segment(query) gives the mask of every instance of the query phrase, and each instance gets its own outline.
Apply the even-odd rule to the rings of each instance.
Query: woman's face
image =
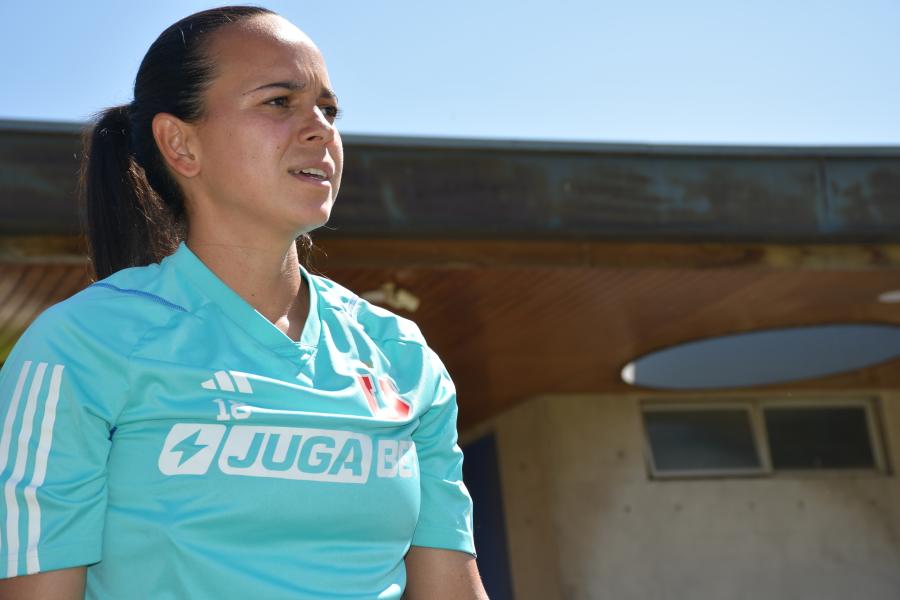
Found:
[[[239,232],[296,236],[326,223],[340,185],[343,162],[342,141],[334,125],[337,103],[322,56],[313,43],[297,28],[279,16],[261,16],[222,28],[211,41],[210,53],[216,65],[216,75],[206,93],[206,114],[193,130],[199,145],[199,171],[189,184],[189,213],[192,220],[198,217]]]

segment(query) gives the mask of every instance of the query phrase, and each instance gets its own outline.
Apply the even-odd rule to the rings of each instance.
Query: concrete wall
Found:
[[[493,426],[498,442],[513,583],[517,600],[584,599],[641,600],[848,599],[883,600],[900,598],[900,481],[895,475],[814,473],[806,475],[781,475],[750,479],[650,480],[645,465],[639,400],[650,396],[538,397],[495,419]],[[882,394],[879,403],[889,465],[900,465],[900,394]]]

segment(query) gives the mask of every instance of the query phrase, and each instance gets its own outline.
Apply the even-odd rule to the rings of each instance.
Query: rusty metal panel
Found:
[[[347,135],[345,141],[347,157],[341,192],[330,225],[315,234],[324,238],[347,236],[475,238],[685,240],[777,242],[894,241],[900,237],[900,148],[764,148],[621,145],[386,138]],[[0,122],[0,234],[77,233],[79,226],[74,191],[80,148],[78,124],[53,127]]]
[[[843,159],[826,159],[824,172],[828,220],[826,230],[837,233],[853,231],[859,236],[875,239],[890,238],[897,239],[900,231],[900,160],[883,158],[858,161]]]
[[[396,151],[378,157],[369,156],[360,180],[349,177],[351,188],[343,191],[331,225],[346,234],[401,234],[414,223],[416,234],[438,234],[446,232],[478,236],[605,237],[685,237],[779,239],[790,237],[814,237],[820,232],[822,200],[815,159],[800,160],[582,155],[459,152],[455,151],[410,152]],[[392,229],[381,229],[378,215],[390,214]]]
[[[79,165],[76,153],[80,152],[78,133],[18,130],[4,131],[0,127],[0,233],[72,233],[78,231],[78,216],[75,193]]]

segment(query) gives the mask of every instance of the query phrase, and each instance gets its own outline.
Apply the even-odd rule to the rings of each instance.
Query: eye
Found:
[[[285,107],[288,105],[290,98],[287,96],[281,96],[269,100],[263,103],[265,104],[274,106]],[[277,104],[271,104],[275,102]]]
[[[332,105],[325,105],[319,107],[325,117],[331,119],[336,120],[342,116],[343,112],[338,106]]]

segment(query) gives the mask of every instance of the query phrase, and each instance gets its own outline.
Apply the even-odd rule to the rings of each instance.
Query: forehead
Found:
[[[209,53],[216,65],[216,85],[236,91],[245,92],[256,86],[270,81],[295,79],[319,87],[331,88],[324,60],[315,44],[300,30],[288,21],[276,15],[266,15],[223,26],[211,39]]]

